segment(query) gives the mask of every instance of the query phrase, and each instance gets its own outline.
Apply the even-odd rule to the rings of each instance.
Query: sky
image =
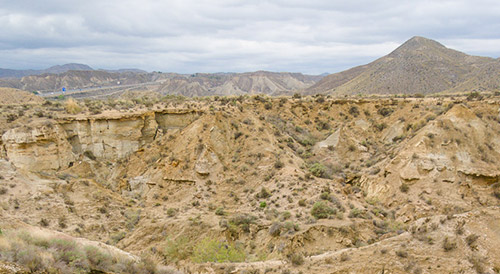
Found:
[[[436,40],[448,47],[474,55],[500,57],[500,0],[457,1],[353,0],[349,1],[325,0],[273,0],[267,1],[209,0],[88,0],[84,1],[64,0],[0,0],[0,68],[23,69],[40,69],[67,63],[81,63],[103,69],[136,68],[152,71],[185,73],[204,72],[245,72],[258,70],[300,72],[310,74],[332,73],[370,62],[389,53],[405,41],[416,35]]]

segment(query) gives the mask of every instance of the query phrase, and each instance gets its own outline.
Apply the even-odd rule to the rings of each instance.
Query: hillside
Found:
[[[323,93],[339,95],[372,94],[429,94],[442,92],[495,90],[499,90],[499,80],[500,62],[496,59],[484,57],[471,56],[448,48],[435,41],[421,37],[413,37],[388,55],[376,60],[372,63],[343,72],[328,75],[315,85],[307,89],[305,93]]]
[[[153,91],[161,95],[181,95],[190,97],[195,96],[228,95],[255,94],[267,94],[271,95],[290,94],[308,87],[314,84],[322,78],[321,76],[311,76],[298,73],[279,73],[262,71],[246,73],[222,73],[208,74],[200,73],[189,75],[184,75],[172,73],[144,73],[132,71],[115,72],[101,71],[80,71],[73,70],[62,73],[26,76],[19,79],[6,79],[0,80],[0,86],[15,88],[43,93],[57,92],[64,88],[74,91],[92,89],[99,93],[102,88],[113,88],[113,93],[122,92],[134,89]],[[83,92],[80,96],[86,96]]]
[[[291,94],[296,91],[307,88],[317,82],[322,77],[318,76],[310,76],[297,73],[276,73],[272,72],[258,71],[259,72],[222,74],[196,74],[190,77],[177,77],[165,79],[157,90],[163,94],[174,94],[188,96],[227,95],[258,94],[278,95],[283,94]]]
[[[24,91],[16,89],[10,88],[1,88],[0,86],[0,105],[22,105],[39,104],[43,103],[43,99],[31,93]]]
[[[172,97],[157,99],[140,98],[98,101],[51,101],[31,106],[1,106],[0,141],[0,228],[8,238],[0,238],[0,259],[27,265],[14,243],[22,243],[32,250],[42,250],[51,260],[36,260],[31,264],[44,269],[44,264],[75,269],[99,269],[92,254],[65,260],[45,253],[54,252],[54,241],[44,242],[15,231],[22,230],[61,231],[55,237],[83,238],[122,250],[119,254],[136,256],[190,273],[347,273],[492,273],[500,271],[500,255],[497,251],[500,240],[500,185],[500,150],[499,97],[487,95],[483,98],[450,98],[342,100],[321,96],[300,98],[255,96],[214,97],[191,99]]]
[[[90,70],[94,70],[90,66],[82,64],[70,63],[71,64],[57,65],[46,69],[38,70],[30,69],[24,70],[4,69],[0,68],[0,78],[21,78],[25,76],[34,75],[38,75],[48,73],[56,74],[59,73],[63,73],[72,70],[84,70],[82,71]]]

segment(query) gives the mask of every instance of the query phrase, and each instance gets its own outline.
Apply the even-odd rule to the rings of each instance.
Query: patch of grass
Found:
[[[188,238],[184,236],[180,236],[174,240],[167,239],[167,243],[163,253],[168,263],[174,263],[181,260],[186,260],[192,255],[193,251],[193,247],[192,242]]]
[[[177,213],[178,210],[174,208],[168,208],[167,211],[167,216],[170,217],[174,217]]]
[[[219,216],[223,216],[225,214],[224,209],[223,207],[218,207],[215,212],[215,214]]]
[[[350,218],[356,218],[369,219],[369,216],[367,211],[356,208],[352,208],[348,216]]]
[[[146,258],[136,259],[130,257],[119,253],[111,253],[108,249],[92,245],[81,245],[73,239],[64,237],[45,237],[34,235],[24,231],[18,232],[9,231],[3,235],[0,235],[0,240],[3,244],[0,247],[0,258],[19,264],[29,269],[30,273],[149,273],[153,274],[160,273],[170,273],[165,267],[161,267]]]
[[[219,241],[214,239],[205,238],[195,246],[193,251],[192,260],[197,263],[212,262],[216,262],[220,263],[225,262],[242,262],[246,260],[246,255],[243,248],[224,242]]]
[[[141,218],[141,210],[136,210],[138,211],[129,211],[125,213],[125,217],[127,218],[126,226],[129,230],[133,230],[135,226],[136,225],[138,224]]]

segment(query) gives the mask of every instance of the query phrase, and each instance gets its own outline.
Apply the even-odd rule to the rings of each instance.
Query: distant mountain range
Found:
[[[100,87],[113,87],[115,93],[122,86],[132,89],[131,85],[140,85],[141,89],[145,89],[163,94],[174,94],[188,96],[255,94],[277,95],[298,93],[307,94],[353,95],[360,94],[428,94],[444,92],[500,91],[500,59],[485,57],[471,56],[461,52],[447,48],[434,40],[416,36],[407,41],[391,53],[368,64],[359,66],[337,73],[327,75],[323,74],[315,76],[285,72],[281,73],[262,71],[243,73],[198,73],[190,75],[173,73],[147,72],[136,69],[106,70],[95,70],[84,64],[69,64],[53,67],[43,70],[25,70],[21,71],[0,69],[0,86],[22,89],[29,91],[50,92],[57,91],[64,87],[68,89],[84,89]]]
[[[62,73],[66,72],[70,70],[94,70],[90,66],[82,64],[73,63],[69,63],[69,64],[53,66],[49,68],[41,70],[36,70],[30,69],[26,70],[22,70],[4,69],[0,68],[0,78],[20,78],[25,76],[34,75],[38,75],[48,73],[55,74]]]
[[[123,86],[122,90],[140,89],[152,91],[162,94],[173,94],[187,96],[229,95],[250,94],[266,94],[273,95],[290,94],[295,91],[306,89],[320,80],[323,76],[313,76],[296,73],[281,73],[261,71],[245,73],[199,73],[188,75],[183,74],[154,72],[150,73],[133,70],[121,70],[112,72],[100,70],[70,70],[62,73],[34,75],[26,76],[19,78],[8,78],[0,79],[0,87],[7,87],[30,91],[36,91],[42,93],[48,93],[59,91],[64,87],[66,90],[111,89],[115,92]]]
[[[348,70],[326,76],[319,82],[304,91],[308,94],[315,94],[319,93],[337,95],[372,94],[413,94],[417,93],[428,94],[442,92],[492,91],[500,89],[500,60],[486,57],[471,56],[461,52],[447,48],[436,41],[417,36],[410,39],[389,54],[368,64],[352,68]]]
[[[37,75],[48,74],[59,74],[64,73],[70,71],[94,71],[93,68],[85,64],[71,63],[61,65],[57,65],[50,67],[46,69],[38,70],[30,69],[24,70],[4,69],[0,68],[0,78],[21,78],[25,76]],[[138,69],[132,69],[128,69],[108,70],[99,69],[98,71],[102,71],[120,73],[128,72],[141,73],[145,73],[146,71]]]

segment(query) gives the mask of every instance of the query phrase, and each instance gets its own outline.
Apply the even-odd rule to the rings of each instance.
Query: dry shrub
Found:
[[[159,265],[146,257],[138,259],[125,255],[111,252],[107,249],[91,245],[82,245],[70,238],[65,237],[47,236],[31,234],[25,231],[18,232],[12,231],[6,231],[0,234],[0,258],[3,260],[14,262],[26,267],[33,273],[100,273],[104,272],[121,273],[149,273],[153,274],[176,273],[175,270]]]
[[[72,98],[69,98],[69,99],[65,101],[65,109],[67,113],[72,114],[76,114],[81,112],[82,110],[81,106],[79,105],[77,101]]]

